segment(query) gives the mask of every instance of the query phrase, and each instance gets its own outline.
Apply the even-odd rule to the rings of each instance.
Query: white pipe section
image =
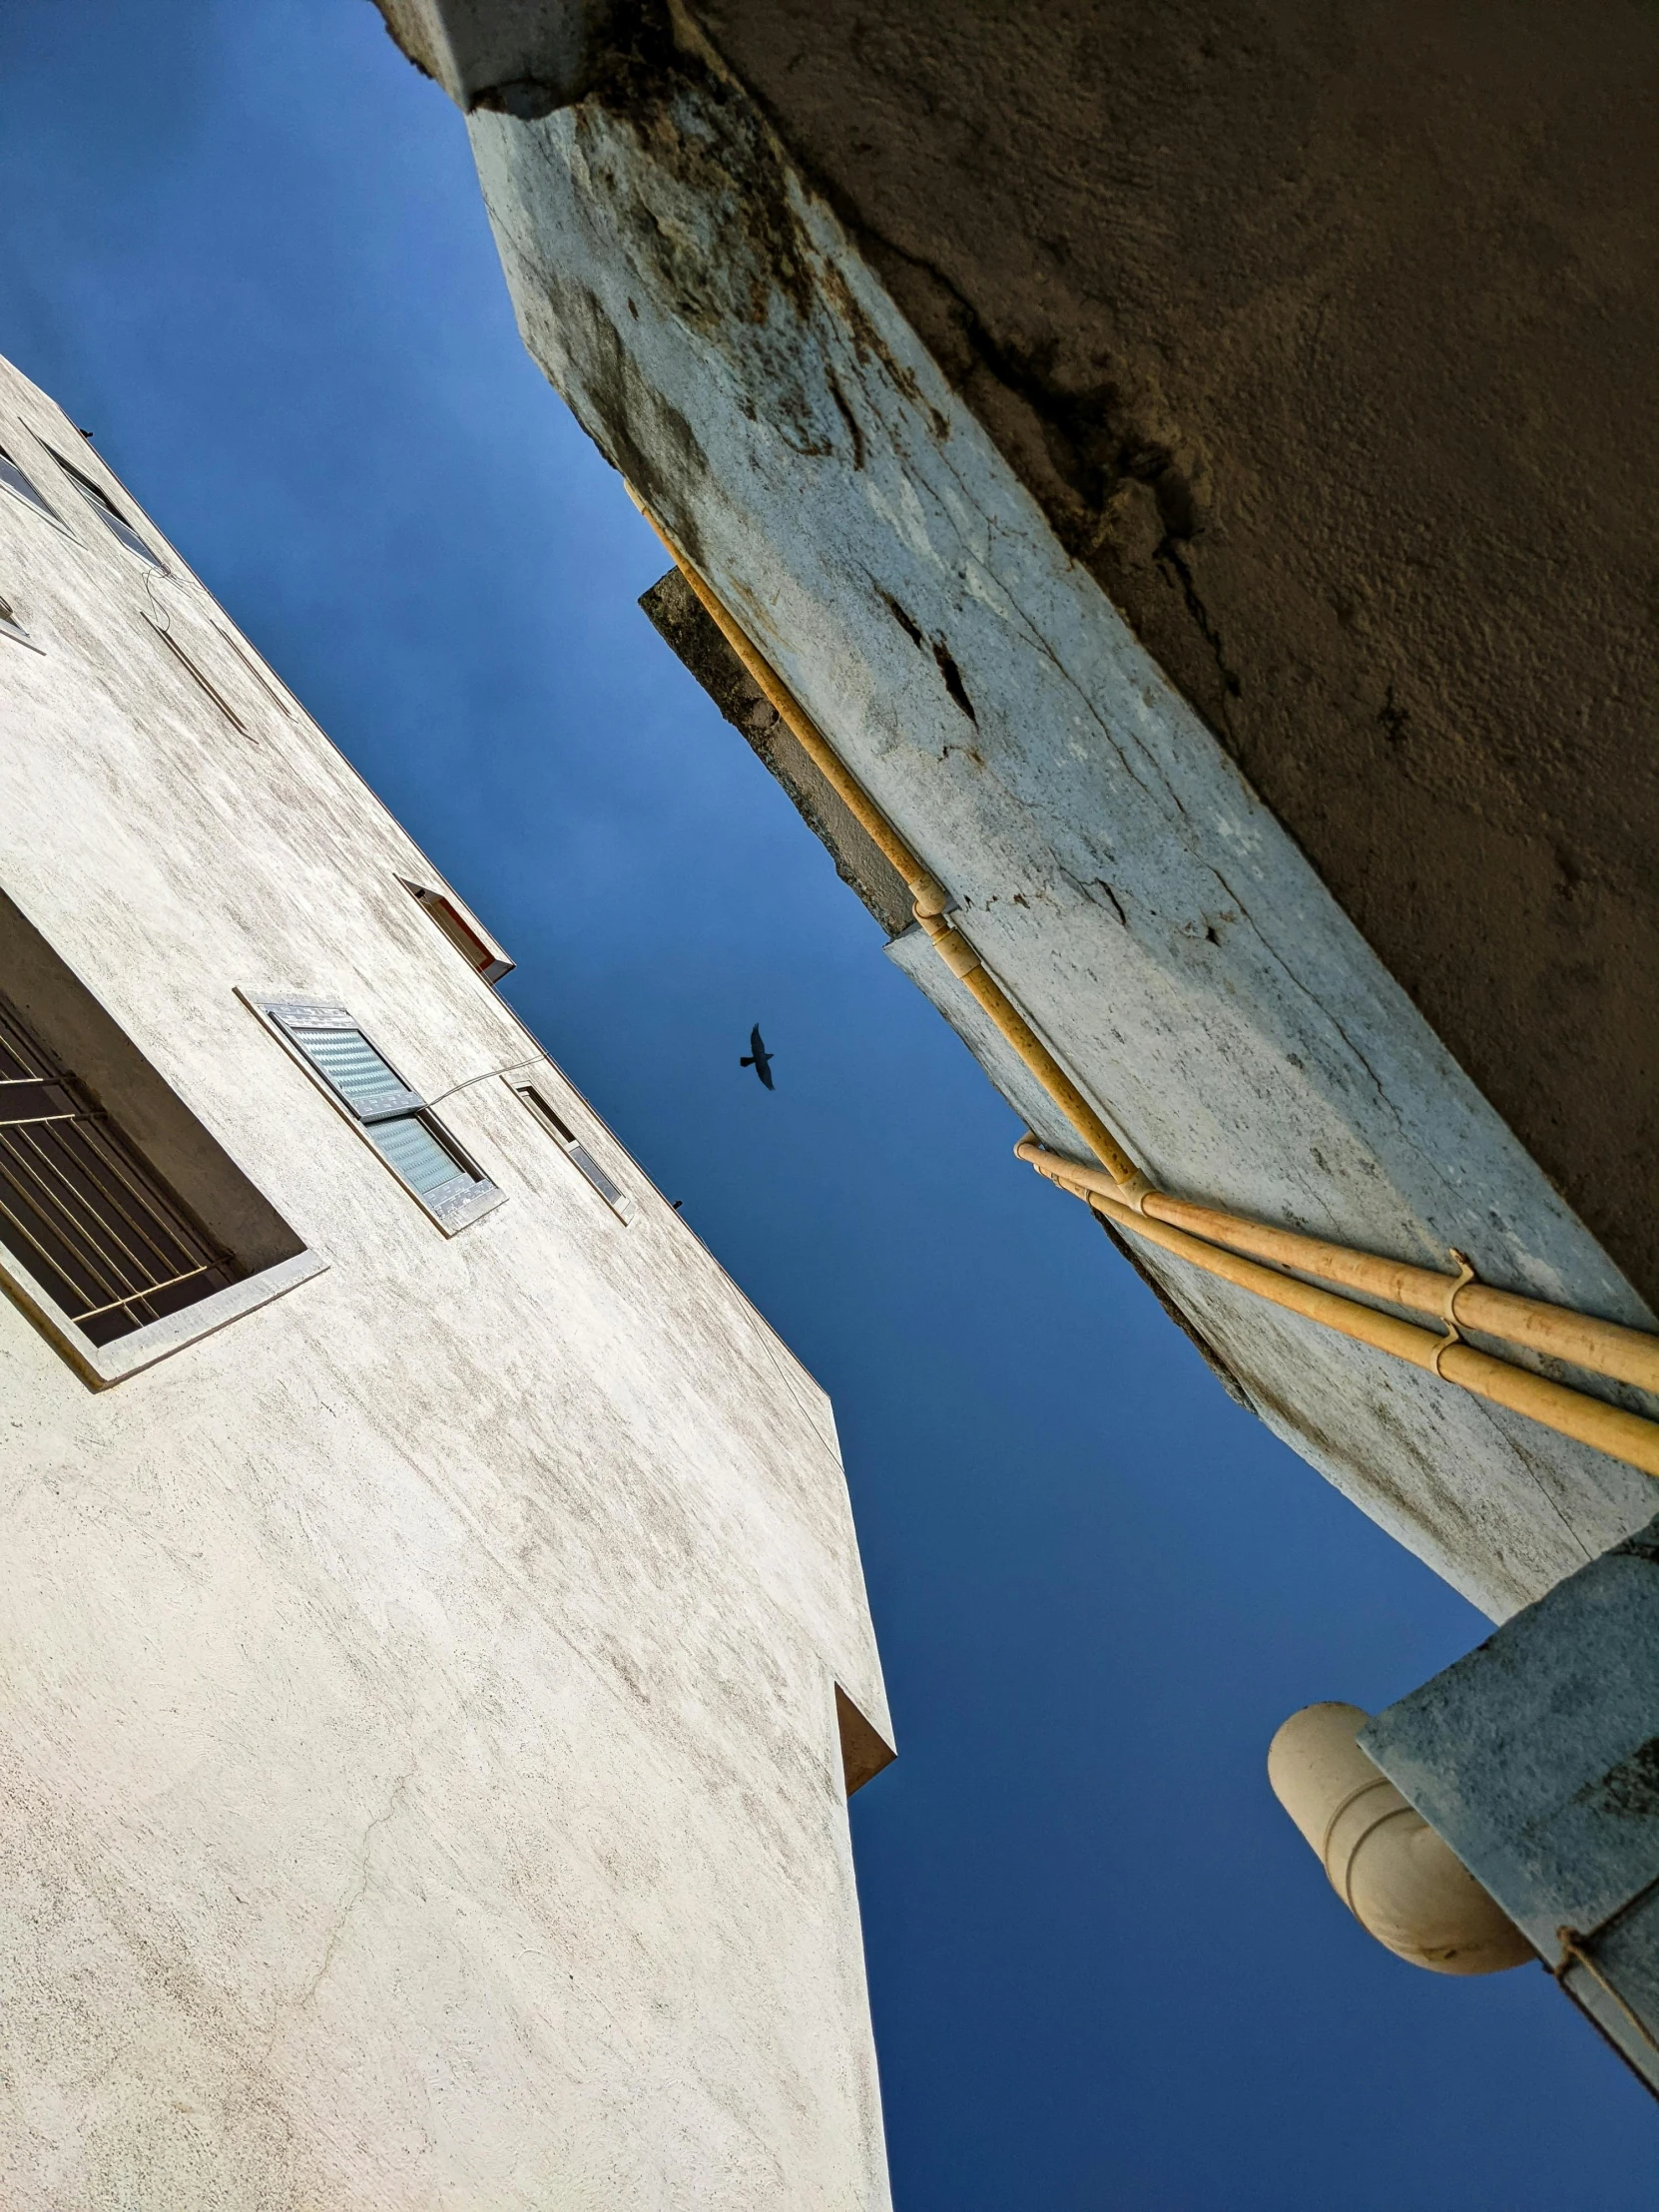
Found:
[[[1499,1971],[1535,1958],[1531,1945],[1438,1835],[1383,1775],[1355,1739],[1371,1716],[1354,1705],[1331,1702],[1306,1707],[1284,1723],[1269,1746],[1268,1773],[1274,1793],[1323,1864],[1330,1882],[1364,1928],[1396,1955],[1434,1972],[1464,1975]]]

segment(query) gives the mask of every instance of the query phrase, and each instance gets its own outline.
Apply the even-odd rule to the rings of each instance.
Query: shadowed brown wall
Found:
[[[1124,0],[1043,8],[918,0],[706,0],[696,18],[856,230],[891,289],[1056,525],[1233,754],[1448,1046],[1651,1300],[1659,1300],[1659,924],[1654,394],[1659,348],[1659,9],[1627,0],[1433,6],[1363,0]]]

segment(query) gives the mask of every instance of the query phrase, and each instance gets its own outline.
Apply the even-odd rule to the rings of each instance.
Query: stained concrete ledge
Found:
[[[671,569],[638,602],[660,636],[776,779],[830,854],[839,874],[890,938],[911,925],[911,903],[902,880],[767,700],[677,569]]]
[[[1659,2093],[1659,1522],[1657,1518],[1527,1608],[1468,1656],[1375,1718],[1361,1738],[1368,1751],[1521,1929],[1566,1990],[1655,2092]]]
[[[470,110],[490,73],[541,70],[547,89],[522,114],[585,98],[654,143],[762,279],[788,289],[803,276],[777,152],[827,205],[961,403],[1185,699],[1204,718],[1460,1064],[1650,1299],[1659,1289],[1659,1027],[1638,1014],[1659,999],[1659,758],[1652,727],[1659,663],[1648,585],[1659,550],[1659,448],[1637,438],[1659,337],[1659,297],[1650,281],[1659,194],[1659,18],[1622,0],[1558,8],[1378,0],[1083,0],[1018,14],[992,0],[895,0],[872,19],[856,0],[713,0],[611,7],[568,0],[381,0],[394,36]],[[746,161],[724,171],[675,139],[674,94],[699,73],[729,107],[766,119]],[[861,428],[843,380],[839,408],[857,468]],[[704,305],[689,264],[677,296],[695,322]]]

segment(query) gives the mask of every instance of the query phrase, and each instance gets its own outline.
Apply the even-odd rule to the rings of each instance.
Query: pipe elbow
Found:
[[[1352,1704],[1322,1703],[1305,1708],[1283,1723],[1270,1746],[1267,1771],[1275,1795],[1323,1864],[1329,1880],[1362,1926],[1395,1955],[1434,1972],[1463,1975],[1495,1972],[1530,1961],[1536,1956],[1529,1942],[1437,1834],[1371,1760],[1356,1738],[1371,1716]]]

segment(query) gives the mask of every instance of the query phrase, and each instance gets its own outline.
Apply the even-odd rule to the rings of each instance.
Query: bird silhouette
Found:
[[[740,1066],[747,1067],[753,1066],[763,1085],[770,1091],[775,1089],[771,1068],[773,1055],[766,1049],[758,1024],[752,1027],[751,1038],[751,1053],[741,1058]]]

